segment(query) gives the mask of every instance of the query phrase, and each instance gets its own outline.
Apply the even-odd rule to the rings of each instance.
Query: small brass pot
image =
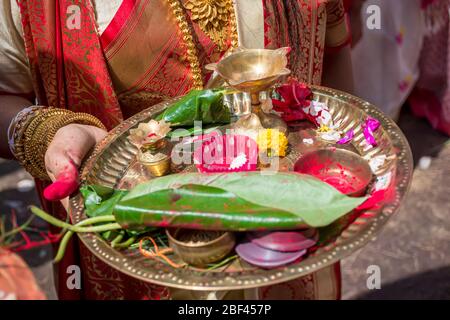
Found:
[[[192,233],[193,237],[195,232],[212,233],[208,231],[202,231],[183,229],[166,229],[166,234],[167,234],[170,246],[179,257],[185,262],[194,266],[203,267],[209,264],[219,261],[228,255],[234,247],[236,242],[234,233],[226,232],[214,239],[210,241],[186,242],[179,239],[183,237],[183,234],[189,238],[189,233]]]
[[[170,142],[165,139],[161,139],[152,144],[146,145],[141,148],[139,152],[138,159],[141,164],[149,171],[149,173],[156,177],[160,177],[166,175],[170,173],[171,167],[171,153],[173,146]],[[149,161],[146,157],[146,153],[157,154],[163,155],[155,161]]]
[[[166,175],[171,172],[170,171],[170,167],[171,161],[170,157],[167,156],[167,157],[159,161],[155,162],[147,162],[141,161],[142,165],[154,176],[156,177],[160,177]]]

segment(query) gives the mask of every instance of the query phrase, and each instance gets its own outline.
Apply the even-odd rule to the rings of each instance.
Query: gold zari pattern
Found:
[[[206,33],[218,47],[222,50],[225,48],[228,34],[233,23],[235,26],[235,18],[230,21],[229,17],[234,14],[234,9],[232,0],[188,0],[184,6],[184,7],[192,12],[191,18],[193,21],[198,23],[202,31]]]
[[[217,39],[221,39],[226,40],[226,30],[230,28],[231,36],[231,47],[234,48],[238,46],[237,26],[235,12],[231,0],[191,0],[186,3],[186,8],[191,8],[193,13],[192,18],[193,22],[198,20],[200,27],[221,49],[225,42],[220,41],[216,42]],[[168,0],[179,27],[186,46],[187,57],[193,77],[193,89],[203,89],[203,81],[199,58],[192,31],[188,23],[180,0]],[[225,2],[226,9],[230,22],[224,26],[223,17],[224,10],[221,6],[220,14],[216,2],[220,2],[222,6]],[[223,25],[222,31],[218,33],[209,28],[218,28]],[[206,8],[205,13],[202,8]],[[213,11],[212,7],[217,8]],[[226,21],[229,19],[225,17]],[[201,4],[205,4],[203,7]]]

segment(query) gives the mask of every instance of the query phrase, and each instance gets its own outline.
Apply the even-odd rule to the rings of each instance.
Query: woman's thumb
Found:
[[[46,199],[50,201],[56,201],[61,200],[69,196],[78,189],[79,181],[78,172],[77,168],[71,159],[67,158],[67,164],[63,166],[62,170],[56,175],[56,180],[51,184],[44,190],[43,194]]]

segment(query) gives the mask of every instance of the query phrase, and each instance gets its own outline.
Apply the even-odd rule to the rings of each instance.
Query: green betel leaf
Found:
[[[232,194],[238,198],[258,206],[268,208],[293,214],[312,227],[322,227],[330,224],[352,210],[366,200],[366,198],[352,198],[346,196],[327,184],[311,176],[294,173],[281,172],[268,174],[263,174],[259,172],[241,172],[239,173],[213,174],[187,173],[167,176],[152,180],[138,186],[122,199],[121,204],[161,190],[176,189],[186,185],[199,185],[217,188]],[[255,214],[255,228],[257,229],[258,218]],[[212,197],[210,202],[221,201]],[[196,211],[196,207],[191,207],[190,211]]]
[[[193,90],[169,107],[156,117],[156,120],[164,120],[171,123],[171,126],[177,127],[182,126],[193,126],[195,121],[202,121],[202,125],[226,123],[229,123],[231,115],[229,109],[223,103],[223,89],[215,89],[211,90]]]
[[[122,190],[116,190],[102,186],[94,185],[85,185],[80,188],[80,192],[84,198],[85,210],[87,217],[93,217],[107,215],[112,215],[114,207],[121,198],[128,193],[128,191]]]
[[[179,188],[159,190],[126,200],[124,199],[117,204],[114,210],[115,220],[125,228],[138,229],[144,226],[189,228],[208,230],[227,230],[238,231],[270,229],[286,229],[303,228],[307,226],[301,218],[291,213],[271,208],[260,206],[242,199],[231,193],[215,187],[196,185],[185,185]]]

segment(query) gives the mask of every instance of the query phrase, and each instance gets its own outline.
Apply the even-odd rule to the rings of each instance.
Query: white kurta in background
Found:
[[[352,59],[355,87],[355,94],[377,106],[394,119],[397,118],[401,107],[412,90],[419,75],[418,63],[423,40],[424,25],[420,5],[420,0],[367,0],[362,8],[361,17],[363,34],[361,39],[352,50]],[[377,5],[381,10],[381,29],[369,30],[366,25],[368,17],[367,8],[372,5]]]

